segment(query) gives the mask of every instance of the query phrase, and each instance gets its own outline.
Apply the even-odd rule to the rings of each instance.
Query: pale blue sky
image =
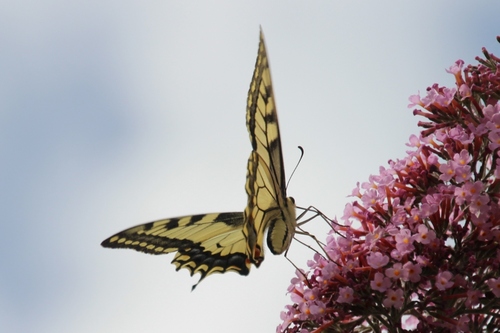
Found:
[[[300,206],[314,205],[332,217],[341,216],[351,190],[392,159],[403,158],[408,137],[417,132],[417,119],[407,107],[409,96],[436,82],[450,86],[454,79],[444,71],[459,57],[470,63],[483,46],[499,56],[500,48],[494,38],[500,34],[500,4],[497,0],[477,2],[472,8],[470,1],[317,1],[174,2],[170,1],[0,1],[0,199],[0,330],[7,332],[236,332],[274,332],[283,306],[291,302],[285,291],[295,271],[285,258],[268,253],[263,264],[246,278],[233,273],[208,277],[192,294],[189,289],[197,280],[184,271],[176,272],[169,256],[149,256],[132,251],[103,249],[98,244],[109,235],[139,223],[186,214],[223,211],[242,211],[246,202],[244,184],[250,145],[245,125],[245,101],[257,53],[259,24],[265,33],[279,115],[287,176],[300,156],[295,146],[304,146],[306,154],[288,189]],[[290,248],[290,258],[301,267],[312,254],[296,242]],[[327,229],[322,222],[316,220],[307,226],[319,234]]]

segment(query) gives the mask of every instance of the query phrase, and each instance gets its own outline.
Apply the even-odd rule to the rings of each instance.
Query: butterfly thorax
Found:
[[[248,205],[245,211],[244,216],[245,223],[244,224],[243,232],[247,241],[247,250],[250,261],[258,267],[264,259],[264,237],[267,229],[267,244],[270,250],[274,254],[280,254],[288,249],[295,233],[296,223],[296,207],[293,198],[290,197],[283,200],[283,204],[279,206],[271,206],[260,210],[258,205]]]
[[[286,204],[280,210],[280,214],[269,222],[267,237],[267,245],[273,254],[280,254],[286,251],[289,247],[295,233],[295,229],[297,225],[296,220],[296,206],[293,198],[289,196],[286,200]]]

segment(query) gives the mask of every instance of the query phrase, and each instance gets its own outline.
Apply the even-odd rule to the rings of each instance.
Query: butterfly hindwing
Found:
[[[245,219],[244,232],[248,242],[248,249],[252,261],[258,266],[263,259],[263,242],[265,231],[269,228],[267,242],[272,254],[279,254],[285,251],[289,246],[294,234],[296,224],[295,217],[295,205],[292,198],[287,198],[284,168],[278,120],[268,59],[263,35],[261,30],[258,56],[247,100],[247,110],[246,123],[253,149],[248,162],[246,189],[248,197],[248,203],[245,212]]]

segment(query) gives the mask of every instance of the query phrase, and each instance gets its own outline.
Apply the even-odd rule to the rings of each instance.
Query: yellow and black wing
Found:
[[[280,254],[287,250],[295,232],[296,223],[295,206],[293,199],[286,197],[286,185],[278,119],[273,91],[270,71],[263,34],[261,30],[258,55],[252,80],[248,95],[247,105],[246,122],[253,150],[248,161],[246,188],[248,202],[244,213],[245,221],[243,231],[247,239],[248,251],[251,261],[258,266],[264,258],[263,249],[263,241],[266,229],[268,229],[267,244],[273,254]]]
[[[101,243],[102,247],[115,248],[127,248],[150,254],[156,255],[177,252],[172,262],[178,269],[187,268],[191,274],[201,273],[200,281],[210,274],[217,272],[235,271],[242,275],[248,275],[250,267],[250,262],[246,253],[247,249],[246,240],[242,232],[243,222],[243,212],[231,212],[229,213],[221,213],[205,214],[166,219],[143,224],[127,229],[108,238]]]

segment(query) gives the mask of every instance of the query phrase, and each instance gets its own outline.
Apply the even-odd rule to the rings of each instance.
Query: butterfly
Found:
[[[261,29],[258,54],[247,100],[246,123],[252,147],[252,151],[248,160],[245,190],[248,196],[247,206],[243,212],[210,213],[165,219],[142,224],[122,231],[104,240],[101,245],[108,248],[127,248],[155,255],[176,252],[172,262],[177,269],[186,268],[191,274],[200,273],[201,277],[193,289],[207,276],[216,272],[223,273],[229,271],[234,271],[242,275],[248,275],[252,263],[258,268],[264,259],[264,240],[267,230],[267,244],[272,254],[281,254],[288,249],[295,233],[296,224],[296,208],[293,198],[286,196],[286,185],[278,120],[263,32]]]

